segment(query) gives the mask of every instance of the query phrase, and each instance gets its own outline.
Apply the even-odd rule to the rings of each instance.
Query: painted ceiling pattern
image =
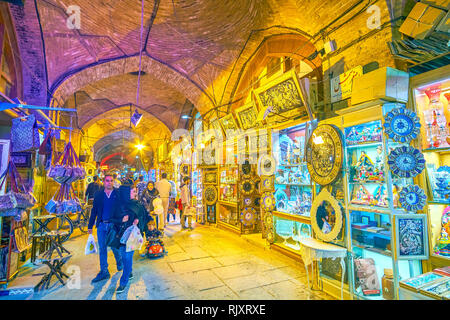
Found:
[[[249,60],[254,56],[262,42],[268,37],[279,34],[296,34],[308,41],[322,32],[321,28],[332,22],[336,16],[349,10],[361,10],[369,1],[345,1],[325,0],[319,3],[315,0],[219,0],[160,0],[144,1],[142,69],[146,73],[141,76],[139,102],[137,102],[137,85],[141,32],[141,0],[26,0],[23,8],[10,5],[16,29],[21,36],[21,52],[28,62],[23,69],[32,70],[34,65],[45,65],[45,76],[38,70],[47,88],[47,96],[45,101],[39,96],[41,105],[48,105],[56,100],[59,105],[77,109],[78,126],[91,132],[97,131],[92,136],[102,137],[127,127],[106,116],[115,118],[126,117],[127,106],[131,104],[146,114],[140,125],[147,130],[156,124],[163,135],[186,124],[181,115],[191,113],[195,107],[202,115],[215,107],[227,104],[236,92],[238,83]],[[68,6],[78,6],[80,10],[80,29],[69,29],[66,24],[71,14],[67,12]],[[24,96],[32,96],[33,85],[24,84]],[[302,56],[315,51],[313,46],[299,50]],[[41,35],[41,48],[38,40]]]

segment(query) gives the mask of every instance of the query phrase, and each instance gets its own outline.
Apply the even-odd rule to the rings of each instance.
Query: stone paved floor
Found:
[[[69,288],[53,280],[50,288],[39,293],[10,297],[0,297],[0,299],[42,299],[75,300],[148,299],[220,299],[227,300],[250,299],[264,300],[275,299],[303,300],[316,299],[334,299],[320,291],[312,291],[307,288],[305,271],[302,264],[275,251],[264,247],[237,235],[214,227],[199,225],[192,231],[181,231],[179,224],[173,223],[167,228],[165,242],[168,255],[155,261],[140,257],[136,252],[134,257],[133,270],[134,278],[123,293],[115,295],[121,272],[117,272],[112,252],[109,250],[109,258],[111,279],[94,284],[89,283],[98,271],[98,255],[85,255],[84,251],[87,235],[75,235],[64,244],[74,255],[67,264],[67,268],[79,268],[81,277],[80,289]],[[28,263],[20,272],[18,276],[7,288],[32,287],[40,280],[42,274],[48,267],[37,267]]]

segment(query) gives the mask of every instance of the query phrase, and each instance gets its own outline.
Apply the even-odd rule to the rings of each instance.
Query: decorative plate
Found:
[[[255,188],[255,187],[251,180],[245,180],[241,182],[241,190],[244,195],[250,195],[254,192]]]
[[[399,201],[403,208],[404,208],[408,211],[414,211],[422,210],[426,204],[426,200],[427,198],[424,191],[420,187],[416,185],[410,185],[403,188],[399,194]]]
[[[261,179],[261,191],[264,191],[262,192],[268,191],[273,192],[274,190],[274,176],[262,176]]]
[[[267,213],[265,216],[265,222],[266,226],[272,226],[273,224],[273,217],[271,213]]]
[[[253,202],[251,197],[244,197],[243,200],[243,205],[246,206],[251,206]]]
[[[205,185],[204,193],[205,201],[207,205],[212,205],[216,203],[217,199],[217,190],[214,186],[210,185],[206,186]]]
[[[267,240],[269,243],[273,243],[274,241],[274,235],[272,231],[271,231],[267,233]]]
[[[407,143],[416,138],[420,132],[420,124],[419,119],[415,113],[407,109],[403,108],[396,108],[389,112],[385,117],[385,121],[384,126],[385,132],[389,137],[396,142]]]
[[[241,171],[243,176],[241,177],[244,179],[250,178],[251,170],[251,166],[248,160],[245,160],[241,167]]]
[[[257,217],[257,214],[255,209],[251,207],[247,207],[242,211],[240,215],[240,219],[241,223],[245,226],[249,226],[254,225],[255,221]]]
[[[273,211],[275,207],[275,198],[273,194],[271,193],[264,193],[262,196],[262,207],[267,211]]]
[[[340,131],[336,126],[324,124],[326,125],[319,125],[312,133],[306,146],[306,153],[307,167],[311,177],[315,182],[321,185],[328,185],[335,181],[341,170],[343,162],[343,145]]]
[[[390,166],[390,170],[396,175],[402,178],[411,178],[416,176],[422,172],[425,167],[425,160],[423,154],[419,150],[414,148],[411,146],[402,146],[396,148],[389,153],[388,158],[388,165]]]
[[[270,176],[274,174],[275,173],[276,165],[276,160],[270,155],[266,154],[261,156],[260,157],[258,161],[258,169],[259,175],[264,176]]]

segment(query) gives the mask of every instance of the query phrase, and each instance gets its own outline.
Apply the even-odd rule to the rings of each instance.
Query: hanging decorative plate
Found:
[[[243,205],[244,207],[249,206],[251,206],[253,202],[251,197],[247,197],[249,196],[243,198]]]
[[[212,205],[216,203],[217,199],[217,191],[215,187],[211,185],[207,185],[209,186],[205,186],[204,193],[205,201],[207,205]]]
[[[328,185],[335,181],[341,170],[343,162],[343,145],[340,131],[336,126],[324,124],[326,125],[319,125],[312,133],[306,146],[306,152],[307,168],[313,181],[321,185]]]
[[[251,170],[251,166],[248,160],[245,160],[243,164],[241,166],[242,179],[248,179],[250,178]]]
[[[255,187],[251,180],[245,180],[241,182],[241,190],[244,195],[250,195],[254,192],[255,188]]]
[[[262,207],[267,211],[273,211],[275,207],[275,198],[273,194],[271,193],[264,193],[262,196]]]
[[[409,211],[413,211],[415,212],[423,209],[426,203],[427,198],[424,191],[420,187],[416,185],[410,185],[403,188],[399,194],[399,201],[402,207]]]
[[[264,192],[268,191],[273,192],[274,190],[274,176],[262,176],[261,179],[261,191]]]
[[[416,138],[420,132],[420,123],[419,119],[415,113],[405,108],[396,108],[389,112],[385,117],[385,121],[384,126],[385,132],[390,138],[396,142],[407,143]]]
[[[242,211],[240,215],[240,219],[241,223],[245,226],[249,226],[254,225],[256,218],[256,211],[255,209],[251,207],[247,207]]]
[[[273,224],[273,218],[271,213],[267,213],[265,216],[265,222],[266,226],[272,226]]]
[[[274,235],[272,231],[271,231],[267,233],[267,240],[269,243],[273,243],[274,241]]]
[[[275,173],[276,165],[276,160],[271,155],[265,154],[261,156],[260,157],[258,161],[258,172],[260,176],[270,176],[274,174]]]
[[[402,146],[396,148],[389,153],[388,158],[388,165],[390,166],[390,170],[396,175],[402,178],[411,178],[416,176],[422,172],[425,166],[425,160],[423,154],[419,150],[414,148],[411,146]]]

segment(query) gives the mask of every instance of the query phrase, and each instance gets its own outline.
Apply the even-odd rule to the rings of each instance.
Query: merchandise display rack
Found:
[[[429,246],[430,258],[424,266],[427,272],[450,265],[450,231],[448,227],[450,223],[450,104],[450,65],[415,76],[410,79],[410,93],[409,108],[417,113],[420,120],[421,130],[418,141],[418,147],[424,155],[426,162],[426,168],[419,178],[422,185],[426,192],[427,200],[424,210],[427,214],[429,230]]]
[[[310,211],[314,191],[310,176],[308,172],[304,156],[307,138],[307,122],[301,122],[292,123],[289,127],[283,126],[279,128],[273,128],[272,139],[272,155],[276,162],[275,173],[273,179],[274,188],[273,192],[274,196],[275,204],[272,214],[274,241],[271,247],[284,253],[289,255],[293,254],[300,255],[300,240],[305,237],[311,237],[312,233],[310,215]]]
[[[345,225],[347,237],[345,245],[349,251],[347,270],[349,274],[350,288],[353,298],[366,300],[397,299],[398,295],[399,280],[415,276],[421,273],[421,265],[420,260],[399,258],[397,253],[399,244],[396,234],[395,220],[397,215],[409,213],[399,205],[399,193],[403,188],[414,183],[413,178],[403,178],[399,179],[394,176],[388,162],[388,154],[400,145],[407,146],[408,143],[399,144],[390,139],[384,132],[384,120],[387,113],[404,105],[397,103],[386,103],[360,110],[356,107],[341,111],[340,116],[326,121],[339,127],[343,134],[344,146],[344,168],[343,183],[344,191]],[[368,179],[379,180],[372,184]],[[359,144],[359,138],[364,142]],[[365,142],[372,139],[372,143]]]

